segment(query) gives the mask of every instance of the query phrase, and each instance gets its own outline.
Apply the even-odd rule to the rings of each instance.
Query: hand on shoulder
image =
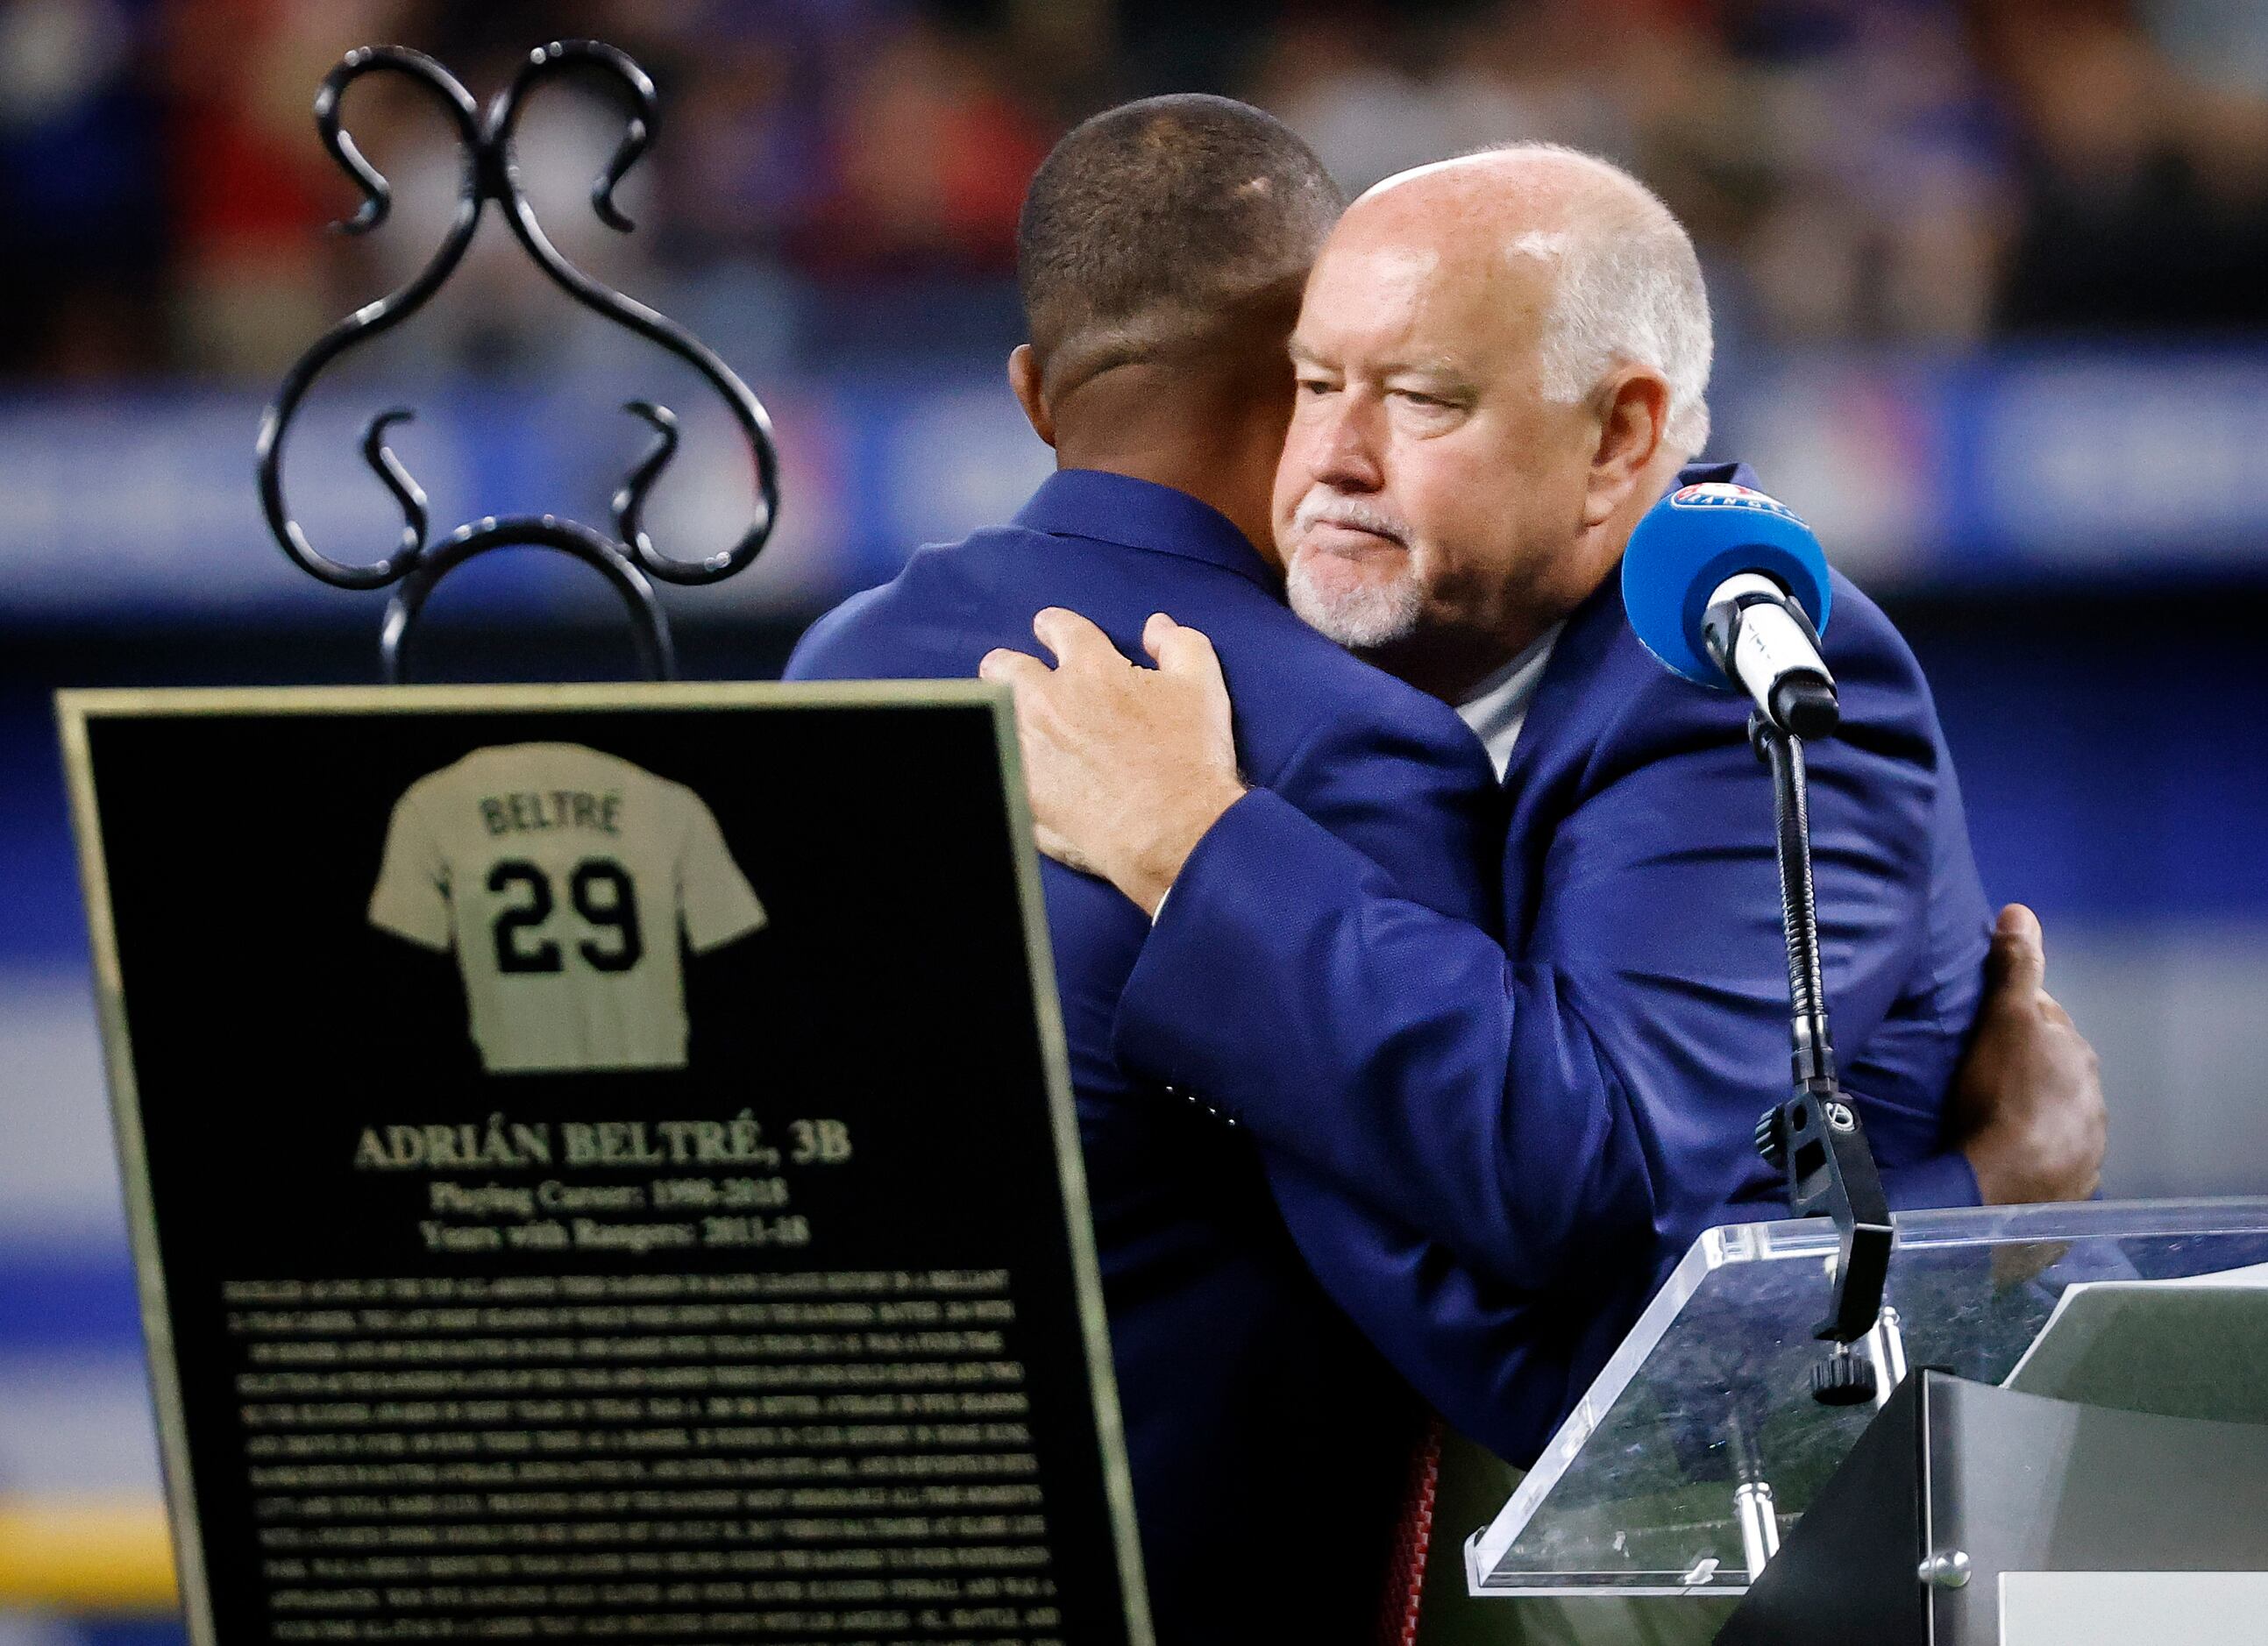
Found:
[[[983,658],[979,674],[1012,687],[1024,768],[1040,849],[1067,866],[1101,876],[1152,915],[1199,839],[1246,790],[1237,774],[1230,700],[1211,639],[1160,613],[1145,626],[1144,644],[1157,667],[1143,668],[1124,658],[1101,628],[1077,613],[1049,607],[1034,618],[1034,635],[1057,659],[1055,668],[1023,652],[1000,648]]]

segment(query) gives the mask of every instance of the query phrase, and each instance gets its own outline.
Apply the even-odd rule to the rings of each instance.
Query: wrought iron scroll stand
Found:
[[[717,583],[749,565],[769,539],[778,512],[777,459],[767,415],[754,393],[711,349],[659,312],[585,275],[553,246],[520,186],[512,143],[526,98],[542,81],[579,70],[601,72],[625,92],[632,107],[624,136],[590,193],[595,215],[618,232],[634,227],[614,203],[614,189],[653,140],[659,106],[653,82],[627,54],[596,40],[568,40],[536,48],[483,114],[466,89],[431,57],[401,47],[372,47],[351,51],[325,77],[313,107],[322,143],[362,192],[363,204],[338,230],[364,234],[385,222],[392,201],[388,181],[366,160],[340,121],[340,98],[352,83],[374,72],[399,75],[430,92],[456,126],[461,169],[456,209],[446,238],[411,281],[357,311],[316,341],[289,371],[262,419],[256,450],[262,509],[270,531],[291,560],[323,582],[353,591],[394,586],[381,635],[381,666],[389,683],[402,679],[409,635],[436,585],[451,571],[491,549],[526,545],[558,550],[600,572],[621,598],[630,619],[640,663],[650,678],[670,679],[675,667],[668,626],[648,576],[682,586]],[[480,518],[430,544],[427,497],[385,441],[388,429],[416,415],[407,406],[379,412],[364,428],[363,456],[401,507],[404,522],[398,550],[369,565],[342,562],[315,548],[286,508],[282,474],[283,448],[294,415],[321,371],[344,352],[398,326],[424,305],[457,268],[493,200],[517,240],[547,276],[584,306],[654,342],[695,368],[724,399],[751,451],[760,497],[756,518],[731,547],[696,562],[661,554],[641,524],[647,495],[678,446],[677,419],[666,408],[640,399],[624,408],[651,426],[656,437],[611,497],[614,535],[553,514]]]

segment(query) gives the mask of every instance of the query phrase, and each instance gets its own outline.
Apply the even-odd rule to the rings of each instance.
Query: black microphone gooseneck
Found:
[[[1869,1401],[1877,1392],[1874,1366],[1850,1347],[1866,1337],[1880,1316],[1894,1231],[1877,1167],[1855,1108],[1840,1093],[1824,995],[1811,862],[1803,740],[1757,710],[1748,722],[1751,744],[1773,776],[1776,839],[1791,991],[1793,1095],[1763,1115],[1756,1143],[1764,1160],[1786,1174],[1792,1211],[1796,1216],[1826,1214],[1837,1227],[1838,1248],[1829,1313],[1815,1328],[1815,1336],[1833,1345],[1827,1358],[1812,1370],[1813,1393],[1822,1404],[1845,1405]]]

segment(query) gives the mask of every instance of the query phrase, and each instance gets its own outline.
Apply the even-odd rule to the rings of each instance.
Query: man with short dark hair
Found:
[[[1252,545],[1271,541],[1266,504],[1282,445],[1290,377],[1284,348],[1314,252],[1346,203],[1336,186],[1297,137],[1257,111],[1224,99],[1186,95],[1150,99],[1100,114],[1064,138],[1033,178],[1019,225],[1019,281],[1030,339],[1010,355],[1010,385],[1040,437],[1056,448],[1059,467],[1112,472],[1170,485],[1219,511]]]
[[[1154,99],[1101,114],[1065,137],[1033,180],[1019,246],[1032,340],[1011,357],[1011,386],[1061,465],[1009,525],[918,551],[894,582],[854,598],[813,627],[789,663],[789,678],[973,676],[986,650],[1025,639],[1041,606],[1077,606],[1130,649],[1151,613],[1169,607],[1213,635],[1241,694],[1236,737],[1247,768],[1395,873],[1428,908],[1486,921],[1497,820],[1487,761],[1451,710],[1352,658],[1291,614],[1266,557],[1268,496],[1291,403],[1285,343],[1308,267],[1342,201],[1310,151],[1269,116],[1224,99]],[[1149,922],[1112,887],[1045,862],[1044,886],[1152,1606],[1160,1642],[1350,1642],[1364,1638],[1385,1582],[1388,1539],[1418,1414],[1407,1392],[1319,1285],[1314,1269],[1388,1289],[1375,1253],[1394,1249],[1417,1268],[1425,1243],[1289,1164],[1266,1161],[1242,1131],[1121,1069],[1109,1049],[1116,1003]],[[1477,1321],[1465,1331],[1477,1379],[1486,1333]]]
[[[1211,637],[1237,707],[1217,725],[1244,775],[1374,864],[1414,907],[1483,932],[1496,931],[1499,800],[1484,748],[1447,705],[1353,658],[1286,609],[1267,501],[1292,406],[1285,342],[1309,265],[1340,203],[1313,154],[1267,115],[1219,99],[1177,96],[1111,110],[1066,136],[1034,180],[1019,246],[1032,341],[1011,357],[1011,386],[1061,466],[1011,525],[918,552],[893,583],[855,598],[813,628],[790,664],[790,678],[967,676],[991,648],[1025,644],[1042,607],[1086,612],[1121,650],[1175,651],[1187,632],[1149,621],[1162,611]],[[1367,1632],[1415,1410],[1375,1351],[1463,1429],[1505,1451],[1531,1441],[1564,1407],[1572,1362],[1563,1349],[1532,1355],[1537,1314],[1495,1268],[1519,1254],[1456,1250],[1432,1221],[1443,1209],[1305,1163],[1128,1071],[1112,1050],[1120,995],[1150,933],[1146,915],[1108,885],[1048,862],[1045,887],[1152,1599],[1162,1642],[1353,1641]]]

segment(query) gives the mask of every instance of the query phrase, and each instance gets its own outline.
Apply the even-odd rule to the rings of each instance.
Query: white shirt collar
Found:
[[[1564,620],[1545,631],[1501,668],[1479,682],[1456,710],[1485,746],[1500,783],[1504,778],[1538,684],[1564,624]]]

